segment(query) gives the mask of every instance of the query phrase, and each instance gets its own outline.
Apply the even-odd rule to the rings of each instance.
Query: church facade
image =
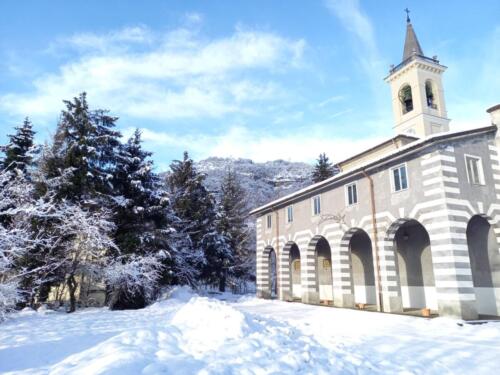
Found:
[[[500,106],[491,107],[492,123],[480,128],[450,133],[441,77],[446,68],[434,57],[425,56],[408,18],[402,63],[392,67],[385,80],[390,85],[395,121],[395,137],[339,163],[340,174],[255,209],[257,238],[257,294],[261,297],[315,304],[321,303],[341,307],[359,307],[394,313],[411,312],[476,319],[480,316],[500,316],[500,136],[496,125],[500,125]]]

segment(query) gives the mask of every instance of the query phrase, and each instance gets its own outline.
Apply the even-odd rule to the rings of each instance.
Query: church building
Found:
[[[500,134],[497,128],[500,123],[500,105],[489,108],[493,123],[478,128],[455,132],[449,132],[450,120],[447,115],[442,76],[446,69],[435,56],[426,57],[408,17],[402,63],[391,67],[385,81],[390,85],[395,122],[393,138],[340,162],[340,173],[328,179],[271,202],[252,211],[256,218],[257,246],[257,293],[259,297],[351,308],[361,308],[393,313],[429,314],[467,319],[500,315]]]

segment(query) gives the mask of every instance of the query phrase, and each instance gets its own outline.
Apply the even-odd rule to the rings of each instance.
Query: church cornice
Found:
[[[439,74],[443,73],[447,68],[446,66],[439,64],[438,60],[419,55],[415,55],[406,61],[403,62],[397,66],[390,69],[389,75],[384,78],[385,82],[390,82],[398,78],[402,75],[406,73],[410,70],[416,67],[417,68]]]

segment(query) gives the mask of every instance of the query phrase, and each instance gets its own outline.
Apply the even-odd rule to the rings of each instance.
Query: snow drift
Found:
[[[17,313],[0,326],[0,372],[9,374],[261,374],[404,373],[493,373],[499,365],[500,343],[500,324],[469,325],[447,319],[425,319],[273,301],[260,300],[252,297],[237,298],[226,294],[216,299],[195,295],[186,288],[178,288],[164,299],[142,310],[112,311],[105,309],[85,309],[72,314],[28,310]]]

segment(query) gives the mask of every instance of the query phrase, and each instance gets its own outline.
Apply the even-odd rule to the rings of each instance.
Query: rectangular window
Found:
[[[482,185],[484,184],[484,178],[482,165],[481,158],[474,156],[469,155],[465,155],[466,166],[468,179],[471,184]]]
[[[287,222],[289,223],[293,222],[293,206],[288,206],[287,209]]]
[[[347,201],[348,205],[353,205],[358,203],[357,190],[357,184],[355,183],[353,183],[346,186],[347,192]]]
[[[313,202],[313,215],[316,216],[320,214],[321,212],[321,201],[320,196],[316,196],[312,198]]]
[[[393,185],[392,184],[394,193],[395,192],[403,190],[406,190],[408,187],[407,170],[406,165],[401,165],[391,169],[392,173]]]
[[[267,219],[267,227],[269,230],[272,226],[272,216],[273,215],[269,214],[266,219]]]

